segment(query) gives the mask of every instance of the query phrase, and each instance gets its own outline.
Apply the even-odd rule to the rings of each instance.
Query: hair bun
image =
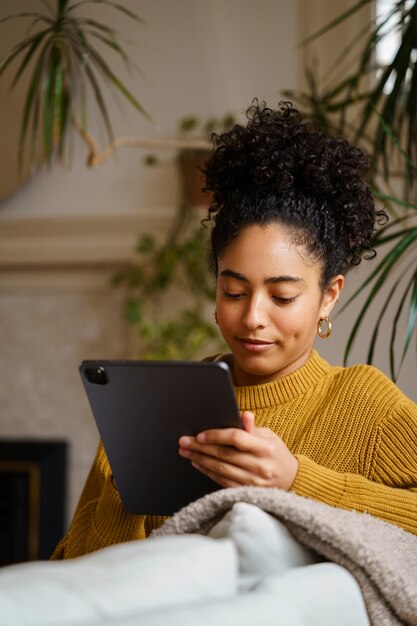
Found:
[[[234,213],[228,218],[225,214],[223,219],[235,220],[240,218],[243,210],[249,215],[255,209],[259,211],[258,220],[268,221],[268,213],[273,205],[276,219],[279,212],[279,205],[286,205],[279,218],[288,223],[297,222],[297,228],[312,229],[313,222],[317,231],[317,241],[335,239],[334,248],[342,240],[347,251],[343,254],[356,264],[363,250],[371,250],[370,245],[376,218],[385,213],[376,211],[372,195],[362,172],[370,165],[369,159],[360,149],[350,146],[345,138],[331,136],[321,129],[305,121],[299,111],[289,102],[281,102],[276,111],[255,100],[247,111],[248,125],[237,124],[229,131],[219,135],[213,135],[214,151],[205,168],[206,189],[213,193],[213,201],[209,210],[210,216],[219,212]],[[287,204],[291,198],[292,208]]]

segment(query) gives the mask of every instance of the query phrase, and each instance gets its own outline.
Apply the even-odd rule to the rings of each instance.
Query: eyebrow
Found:
[[[301,278],[289,275],[282,275],[278,276],[270,277],[264,280],[264,284],[269,284],[284,283],[288,282],[293,283],[304,283],[305,281]],[[230,277],[243,282],[248,283],[250,282],[248,278],[244,275],[229,269],[226,269],[221,272],[219,276]]]

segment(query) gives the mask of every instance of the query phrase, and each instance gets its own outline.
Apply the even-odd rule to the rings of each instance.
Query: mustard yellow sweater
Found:
[[[331,366],[313,351],[307,363],[294,373],[272,383],[235,389],[238,405],[241,411],[250,410],[255,413],[257,426],[270,428],[281,437],[299,461],[299,470],[292,489],[296,493],[341,508],[367,512],[417,534],[417,405],[410,400],[383,374],[373,367],[362,365],[345,368]],[[100,445],[69,530],[54,552],[53,559],[72,558],[120,542],[144,538],[164,521],[163,517],[128,514],[123,508],[118,493],[111,480],[111,473],[105,453]]]

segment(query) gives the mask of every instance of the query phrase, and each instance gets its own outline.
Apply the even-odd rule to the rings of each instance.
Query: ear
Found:
[[[340,274],[332,278],[324,292],[323,298],[320,310],[320,317],[323,318],[329,316],[341,293],[343,289],[344,285],[344,276]]]

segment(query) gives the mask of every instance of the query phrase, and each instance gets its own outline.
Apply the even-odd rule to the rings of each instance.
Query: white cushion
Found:
[[[152,610],[178,606],[183,604],[228,597],[237,591],[237,558],[233,543],[227,539],[220,541],[197,535],[184,535],[154,538],[144,541],[124,543],[75,559],[66,561],[38,562],[9,566],[0,570],[0,622],[8,626],[92,625],[120,620]]]
[[[280,574],[292,568],[315,563],[321,560],[319,556],[296,541],[284,524],[258,507],[244,502],[240,502],[235,504],[211,530],[209,536],[215,538],[228,538],[232,540],[238,551],[241,590],[249,589],[266,576],[273,574]]]

